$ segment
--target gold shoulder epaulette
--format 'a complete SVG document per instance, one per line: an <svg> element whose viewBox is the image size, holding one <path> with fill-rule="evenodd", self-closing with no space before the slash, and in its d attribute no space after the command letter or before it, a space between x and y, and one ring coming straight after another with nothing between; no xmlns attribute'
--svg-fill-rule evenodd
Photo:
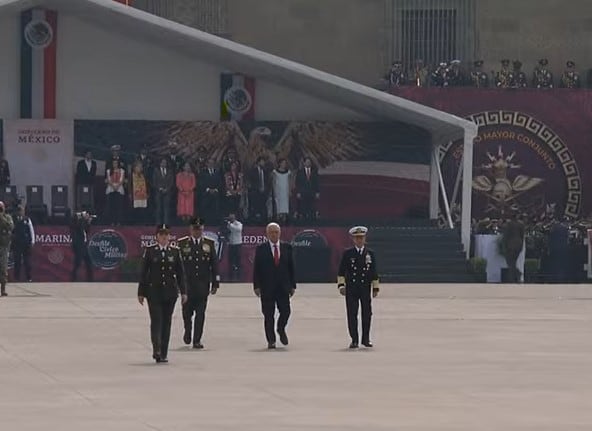
<svg viewBox="0 0 592 431"><path fill-rule="evenodd" d="M185 236L180 238L179 237L178 242L184 241L189 239L189 237L187 236Z"/></svg>

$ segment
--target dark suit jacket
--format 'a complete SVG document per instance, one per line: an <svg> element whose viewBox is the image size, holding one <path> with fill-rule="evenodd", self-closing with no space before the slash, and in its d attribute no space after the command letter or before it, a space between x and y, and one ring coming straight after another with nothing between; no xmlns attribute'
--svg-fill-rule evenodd
<svg viewBox="0 0 592 431"><path fill-rule="evenodd" d="M250 170L249 175L249 190L252 192L260 192L260 180L258 167L256 166ZM263 167L264 185L264 192L267 196L270 190L270 175L268 171Z"/></svg>
<svg viewBox="0 0 592 431"><path fill-rule="evenodd" d="M215 170L212 176L207 168L199 175L199 181L201 192L206 195L210 195L205 191L208 189L218 189L218 196L223 196L224 190L223 178L219 170Z"/></svg>
<svg viewBox="0 0 592 431"><path fill-rule="evenodd" d="M81 159L77 164L76 171L76 185L94 185L95 179L96 178L97 164L95 160L91 160L91 166L90 171L88 170L85 159Z"/></svg>
<svg viewBox="0 0 592 431"><path fill-rule="evenodd" d="M319 185L319 175L317 170L311 167L311 171L310 178L307 178L305 169L303 168L297 171L296 178L296 192L301 194L304 197L311 197L320 191Z"/></svg>
<svg viewBox="0 0 592 431"><path fill-rule="evenodd" d="M151 301L169 301L177 298L179 290L182 294L186 294L186 283L183 265L180 250L176 247L168 246L163 253L157 245L148 246L144 251L140 280L138 288L138 295L146 298Z"/></svg>
<svg viewBox="0 0 592 431"><path fill-rule="evenodd" d="M156 193L160 193L161 188L166 190L166 193L170 193L173 187L175 179L175 173L171 168L167 167L166 172L166 176L162 176L162 171L160 167L154 167L153 174L151 186L153 187Z"/></svg>
<svg viewBox="0 0 592 431"><path fill-rule="evenodd" d="M218 287L219 283L218 261L217 259L215 245L213 241L204 237L200 238L201 244L195 244L191 237L186 236L178 240L178 246L181 252L187 284L188 294L191 297L204 297L209 295L211 285Z"/></svg>
<svg viewBox="0 0 592 431"><path fill-rule="evenodd" d="M292 289L296 289L295 273L292 246L286 243L280 242L280 261L278 266L275 265L270 244L267 240L265 243L259 245L256 249L254 264L253 283L253 287L260 290L262 298L275 296L276 294L287 293Z"/></svg>

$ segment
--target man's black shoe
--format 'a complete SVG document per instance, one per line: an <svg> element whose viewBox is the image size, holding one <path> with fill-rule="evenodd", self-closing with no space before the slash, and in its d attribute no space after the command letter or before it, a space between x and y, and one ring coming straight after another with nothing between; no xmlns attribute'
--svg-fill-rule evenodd
<svg viewBox="0 0 592 431"><path fill-rule="evenodd" d="M199 341L198 343L194 343L193 346L194 349L203 349L204 347Z"/></svg>
<svg viewBox="0 0 592 431"><path fill-rule="evenodd" d="M286 333L285 330L278 330L278 333L281 344L285 346L289 344L289 341Z"/></svg>
<svg viewBox="0 0 592 431"><path fill-rule="evenodd" d="M183 338L183 340L186 345L190 345L191 343L191 333L187 331L185 331Z"/></svg>
<svg viewBox="0 0 592 431"><path fill-rule="evenodd" d="M276 343L268 343L268 349L276 349Z"/></svg>
<svg viewBox="0 0 592 431"><path fill-rule="evenodd" d="M350 349L357 349L359 347L358 342L355 342L353 340L349 346Z"/></svg>
<svg viewBox="0 0 592 431"><path fill-rule="evenodd" d="M373 346L373 344L369 341L364 341L366 342L362 342L362 345L368 348L372 348Z"/></svg>

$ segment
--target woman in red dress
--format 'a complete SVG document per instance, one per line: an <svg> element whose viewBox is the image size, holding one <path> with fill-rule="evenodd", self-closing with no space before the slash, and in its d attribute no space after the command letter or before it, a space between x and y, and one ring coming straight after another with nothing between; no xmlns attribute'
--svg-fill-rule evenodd
<svg viewBox="0 0 592 431"><path fill-rule="evenodd" d="M176 179L176 186L178 191L177 204L177 215L186 222L194 216L194 197L196 186L196 179L195 174L191 171L191 167L189 163L185 163L182 171L177 174Z"/></svg>

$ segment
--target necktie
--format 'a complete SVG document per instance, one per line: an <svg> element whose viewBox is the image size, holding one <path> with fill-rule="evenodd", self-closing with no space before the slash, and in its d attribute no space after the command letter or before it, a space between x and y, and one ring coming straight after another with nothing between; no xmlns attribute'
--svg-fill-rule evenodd
<svg viewBox="0 0 592 431"><path fill-rule="evenodd" d="M306 172L307 179L310 179L310 168L308 168L307 167Z"/></svg>
<svg viewBox="0 0 592 431"><path fill-rule="evenodd" d="M279 264L279 253L278 248L276 244L274 244L274 262L275 266L278 266Z"/></svg>
<svg viewBox="0 0 592 431"><path fill-rule="evenodd" d="M163 177L166 176L166 169L164 168L162 168L162 173Z"/></svg>

